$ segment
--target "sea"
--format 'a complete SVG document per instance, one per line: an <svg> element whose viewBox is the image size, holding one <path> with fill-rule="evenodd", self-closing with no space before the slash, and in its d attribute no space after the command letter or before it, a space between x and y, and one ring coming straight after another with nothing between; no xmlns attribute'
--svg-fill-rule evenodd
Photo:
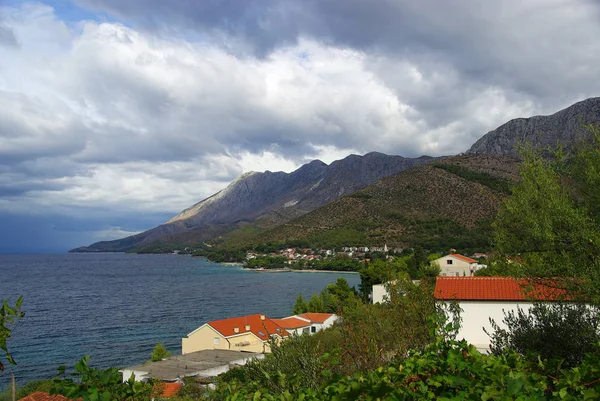
<svg viewBox="0 0 600 401"><path fill-rule="evenodd" d="M90 254L0 255L0 301L7 298L13 306L18 296L23 296L22 309L26 314L16 325L8 342L8 347L17 362L16 366L7 365L5 371L0 373L0 391L8 385L10 375L14 373L17 384L23 384L31 380L54 377L60 364L72 369L75 363L85 355L89 355L91 365L99 368L132 366L148 361L156 343L162 343L173 354L181 353L181 338L208 321L248 314L261 313L271 317L290 316L296 297L301 293L306 299L343 276L351 286L358 286L360 280L358 274L338 273L263 273L245 270L241 267L208 262L205 258L194 258L188 255L146 255L115 253L88 253Z"/></svg>

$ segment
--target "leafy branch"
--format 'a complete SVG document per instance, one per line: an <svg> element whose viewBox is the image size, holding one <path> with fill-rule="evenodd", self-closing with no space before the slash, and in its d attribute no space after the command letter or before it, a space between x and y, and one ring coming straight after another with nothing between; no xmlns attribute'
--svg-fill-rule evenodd
<svg viewBox="0 0 600 401"><path fill-rule="evenodd" d="M19 297L16 302L16 305L13 307L9 305L7 300L4 300L0 309L0 350L2 350L8 363L12 364L16 364L16 363L12 355L8 350L7 345L7 341L11 336L13 330L18 320L24 316L24 312L21 311L21 306L23 301L23 297ZM0 359L0 371L4 371L4 365Z"/></svg>

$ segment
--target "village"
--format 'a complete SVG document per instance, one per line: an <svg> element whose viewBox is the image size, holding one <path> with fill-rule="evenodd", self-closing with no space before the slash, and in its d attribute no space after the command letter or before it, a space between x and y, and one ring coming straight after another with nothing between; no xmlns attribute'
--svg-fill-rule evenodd
<svg viewBox="0 0 600 401"><path fill-rule="evenodd" d="M351 270L356 266L356 262L370 262L375 259L392 260L396 257L411 253L412 249L395 248L390 249L385 245L381 247L342 247L339 251L335 249L291 248L282 249L277 252L264 253L252 252L246 252L245 267L259 271L301 269L332 270ZM453 270L451 265L445 257L434 259L431 263L436 264L443 270L441 275L453 274L469 275L487 266L479 262L487 259L488 255L484 253L475 253L469 257L460 255L455 258L463 257L462 261L467 261L468 269L457 271ZM338 265L334 266L318 262L337 260L342 262L343 266ZM450 249L450 255L458 255L455 249ZM351 261L355 264L348 263L344 264L343 261Z"/></svg>
<svg viewBox="0 0 600 401"><path fill-rule="evenodd" d="M345 256L358 261L370 260L368 255L372 253L395 254L402 254L403 248L395 248L390 250L385 244L383 247L368 247L364 246L356 247L343 247L338 251L334 249L292 248L287 248L274 252L266 253L248 252L245 259L248 261L259 258L276 257L281 257L285 258L287 264L291 264L296 261L307 261L322 260L338 256Z"/></svg>
<svg viewBox="0 0 600 401"><path fill-rule="evenodd" d="M311 335L331 327L343 318L336 313L314 313L308 312L279 318L258 314L214 320L204 323L181 339L181 355L177 355L155 362L149 362L123 369L123 382L132 377L137 381L158 380L164 382L170 391L175 391L183 386L185 376L205 379L218 376L237 366L242 366L254 359L262 359L270 352L272 347L291 337L301 335ZM461 316L463 323L458 335L474 345L480 352L489 352L490 340L485 330L490 330L490 318L500 322L504 312L519 308L529 310L535 301L553 301L558 299L557 295L542 291L534 291L534 298L526 291L521 280L508 277L476 277L473 272L485 267L476 260L457 253L451 253L433 261L441 268L435 284L434 296L437 303L457 302L463 312ZM374 304L384 304L390 300L390 291L397 287L391 282L373 285L370 301ZM302 257L310 254L286 249L281 254ZM371 251L348 248L345 253Z"/></svg>

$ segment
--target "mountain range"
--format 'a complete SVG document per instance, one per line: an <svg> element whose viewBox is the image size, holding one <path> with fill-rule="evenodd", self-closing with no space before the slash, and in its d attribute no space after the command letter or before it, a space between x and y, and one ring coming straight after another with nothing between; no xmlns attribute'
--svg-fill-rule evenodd
<svg viewBox="0 0 600 401"><path fill-rule="evenodd" d="M139 234L118 240L97 242L87 247L75 248L72 252L126 251L150 245L158 241L182 245L194 245L200 242L209 240L222 234L253 223L261 227L272 227L316 209L341 197L352 193L381 178L436 160L431 157L407 158L372 152L363 156L351 155L328 165L318 160L308 163L291 173L266 171L262 173L250 172L239 177L223 190L183 211L164 224Z"/></svg>
<svg viewBox="0 0 600 401"><path fill-rule="evenodd" d="M278 172L247 173L239 177L223 190L184 210L164 224L139 234L117 240L98 242L86 247L76 248L70 252L133 251L151 248L157 244L166 244L171 247L193 246L206 241L229 246L248 246L255 243L302 241L310 243L335 244L344 236L369 245L385 243L402 246L423 242L425 246L433 238L454 238L444 245L479 246L466 240L480 237L506 194L506 183L516 179L518 147L520 143L530 143L538 149L559 145L567 146L587 133L582 125L600 123L600 98L589 98L551 115L514 119L482 136L464 155L453 157L431 157L407 158L372 152L363 156L351 155L328 165L316 159L291 173Z"/></svg>

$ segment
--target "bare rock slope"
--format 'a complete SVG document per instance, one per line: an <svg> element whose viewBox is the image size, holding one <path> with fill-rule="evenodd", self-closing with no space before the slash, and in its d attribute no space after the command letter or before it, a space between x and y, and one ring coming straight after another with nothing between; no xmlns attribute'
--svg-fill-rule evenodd
<svg viewBox="0 0 600 401"><path fill-rule="evenodd" d="M516 118L481 137L466 153L473 153L498 154L516 157L518 153L516 147L520 143L531 143L536 149L542 149L549 146L553 148L558 144L566 146L585 136L587 132L583 126L587 124L597 124L600 120L600 97L586 99L572 105L567 108L548 116L536 116L528 118Z"/></svg>

